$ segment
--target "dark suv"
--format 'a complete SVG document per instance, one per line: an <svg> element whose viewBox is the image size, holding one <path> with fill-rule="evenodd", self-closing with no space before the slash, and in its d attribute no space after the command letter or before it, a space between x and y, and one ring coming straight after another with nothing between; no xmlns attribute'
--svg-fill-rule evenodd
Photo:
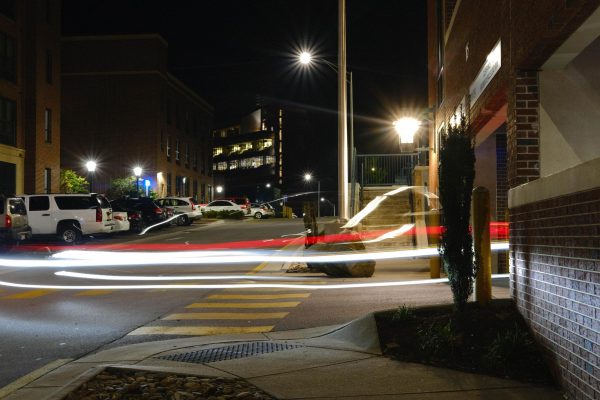
<svg viewBox="0 0 600 400"><path fill-rule="evenodd" d="M153 199L144 197L138 198L120 198L111 202L111 205L114 211L127 211L130 224L130 230L138 233L149 227L159 224L158 227L163 227L162 223L167 219L167 214L166 210L160 207Z"/></svg>

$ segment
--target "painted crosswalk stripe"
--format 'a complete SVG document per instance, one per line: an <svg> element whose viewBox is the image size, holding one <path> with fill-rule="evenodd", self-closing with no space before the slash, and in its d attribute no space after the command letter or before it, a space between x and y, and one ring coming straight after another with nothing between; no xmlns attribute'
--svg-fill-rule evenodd
<svg viewBox="0 0 600 400"><path fill-rule="evenodd" d="M283 294L217 294L211 295L206 298L211 299L218 299L222 300L226 299L233 300L272 300L276 299L299 298L308 298L310 295L310 293L285 293Z"/></svg>
<svg viewBox="0 0 600 400"><path fill-rule="evenodd" d="M6 299L27 299L40 297L51 293L53 293L57 290L45 289L35 289L37 290L32 290L24 292L11 295L4 297Z"/></svg>
<svg viewBox="0 0 600 400"><path fill-rule="evenodd" d="M89 289L91 290L86 290L75 294L75 296L97 296L109 294L114 292L114 290L102 289Z"/></svg>
<svg viewBox="0 0 600 400"><path fill-rule="evenodd" d="M279 319L283 318L289 314L288 312L275 312L271 313L178 313L169 315L162 320L251 320L274 319Z"/></svg>
<svg viewBox="0 0 600 400"><path fill-rule="evenodd" d="M295 307L301 303L299 302L259 302L255 303L194 303L187 306L184 308L288 308Z"/></svg>
<svg viewBox="0 0 600 400"><path fill-rule="evenodd" d="M220 327L216 326L212 327L202 326L180 326L176 327L156 326L152 326L148 327L141 327L129 333L128 335L192 335L196 336L224 334L234 334L259 333L268 332L272 330L274 326L235 327Z"/></svg>

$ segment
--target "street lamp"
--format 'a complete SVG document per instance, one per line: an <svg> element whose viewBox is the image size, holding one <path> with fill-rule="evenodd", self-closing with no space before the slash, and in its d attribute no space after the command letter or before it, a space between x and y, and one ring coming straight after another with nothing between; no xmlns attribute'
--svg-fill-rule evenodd
<svg viewBox="0 0 600 400"><path fill-rule="evenodd" d="M400 145L405 144L412 144L414 141L414 135L418 130L421 124L419 120L411 117L404 117L393 122L395 129L399 136Z"/></svg>
<svg viewBox="0 0 600 400"><path fill-rule="evenodd" d="M325 197L321 197L321 202L327 202L329 204L333 207L333 216L335 216L335 204L330 201L329 200L324 198Z"/></svg>
<svg viewBox="0 0 600 400"><path fill-rule="evenodd" d="M88 172L88 175L90 179L89 187L89 191L90 193L92 192L93 184L93 175L95 171L97 165L95 161L91 161L91 160L86 163L86 167Z"/></svg>
<svg viewBox="0 0 600 400"><path fill-rule="evenodd" d="M321 58L315 59L309 52L303 52L298 55L299 62L304 65L309 66L313 61L320 62L328 66L338 74L338 112L339 116L338 121L338 193L340 208L340 218L347 220L349 215L348 170L353 171L352 156L349 161L348 154L348 147L353 153L354 145L353 122L353 87L352 72L346 70L345 49L345 1L340 1L340 48L339 66ZM348 119L348 113L346 95L346 87L349 86L349 97L350 116ZM348 122L351 128L348 131Z"/></svg>
<svg viewBox="0 0 600 400"><path fill-rule="evenodd" d="M319 200L320 196L320 181L317 181L317 217L320 217L320 204L318 200ZM312 179L312 175L310 173L306 173L304 176L304 180L309 183Z"/></svg>
<svg viewBox="0 0 600 400"><path fill-rule="evenodd" d="M134 175L136 176L136 195L139 196L139 177L141 176L142 172L142 168L138 166L133 168Z"/></svg>
<svg viewBox="0 0 600 400"><path fill-rule="evenodd" d="M220 185L216 187L216 192L219 194L223 192L223 186L220 186Z"/></svg>

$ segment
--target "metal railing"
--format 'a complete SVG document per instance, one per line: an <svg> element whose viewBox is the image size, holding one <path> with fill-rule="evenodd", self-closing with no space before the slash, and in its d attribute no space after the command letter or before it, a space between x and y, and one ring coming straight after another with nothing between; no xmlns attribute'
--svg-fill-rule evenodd
<svg viewBox="0 0 600 400"><path fill-rule="evenodd" d="M370 186L403 185L410 185L412 180L412 173L413 169L418 163L418 153L408 153L404 154L366 154L356 155L356 169L358 177L357 181L359 182L361 187Z"/></svg>

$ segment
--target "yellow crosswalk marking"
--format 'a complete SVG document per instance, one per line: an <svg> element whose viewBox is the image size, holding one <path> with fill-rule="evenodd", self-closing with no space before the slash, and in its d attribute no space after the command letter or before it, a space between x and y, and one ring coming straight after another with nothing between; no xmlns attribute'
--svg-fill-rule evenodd
<svg viewBox="0 0 600 400"><path fill-rule="evenodd" d="M288 308L295 307L301 303L299 302L262 302L258 303L194 303L187 306L184 308Z"/></svg>
<svg viewBox="0 0 600 400"><path fill-rule="evenodd" d="M108 294L114 292L114 290L102 289L94 289L92 290L86 290L75 294L75 296L96 296Z"/></svg>
<svg viewBox="0 0 600 400"><path fill-rule="evenodd" d="M166 327L164 326L152 326L150 327L141 327L129 333L128 335L196 335L200 336L205 335L230 334L259 333L268 332L272 330L274 326L235 327L221 327L191 326Z"/></svg>
<svg viewBox="0 0 600 400"><path fill-rule="evenodd" d="M288 312L281 312L279 313L275 312L273 313L178 313L169 315L162 320L228 320L248 320L271 319L279 319L283 318L289 314Z"/></svg>
<svg viewBox="0 0 600 400"><path fill-rule="evenodd" d="M24 292L11 295L4 297L6 299L27 299L40 297L54 292L57 290L45 289L35 289L37 290L32 290Z"/></svg>
<svg viewBox="0 0 600 400"><path fill-rule="evenodd" d="M310 296L310 293L286 293L284 294L217 294L211 295L206 298L211 299L219 299L252 300L270 300L275 299L298 298L306 298Z"/></svg>

